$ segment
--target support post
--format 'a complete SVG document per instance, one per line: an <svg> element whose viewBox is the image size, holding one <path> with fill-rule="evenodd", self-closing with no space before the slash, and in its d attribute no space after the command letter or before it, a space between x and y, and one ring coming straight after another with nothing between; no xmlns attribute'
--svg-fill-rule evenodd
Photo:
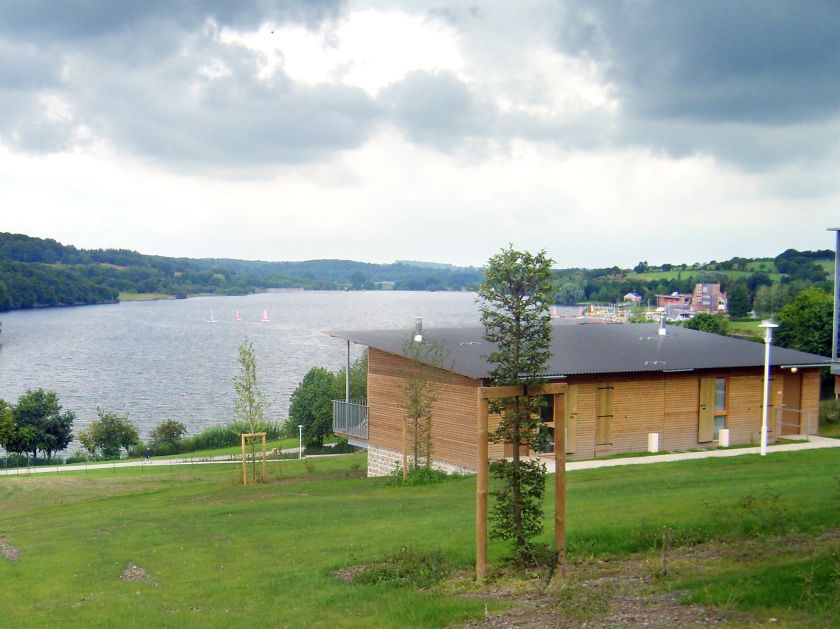
<svg viewBox="0 0 840 629"><path fill-rule="evenodd" d="M564 559L566 544L565 526L566 482L566 472L565 468L566 460L566 445L565 394L554 394L554 451L555 473L555 547L559 554L560 559Z"/></svg>
<svg viewBox="0 0 840 629"><path fill-rule="evenodd" d="M264 484L266 481L266 435L264 432L261 439L262 447L262 480Z"/></svg>
<svg viewBox="0 0 840 629"><path fill-rule="evenodd" d="M246 445L246 439L244 433L241 437L241 451L242 457L243 479L243 484L246 485L248 484L247 479L247 474L246 451L245 447Z"/></svg>
<svg viewBox="0 0 840 629"><path fill-rule="evenodd" d="M483 390L478 388L477 449L476 507L476 580L480 583L485 580L487 573L487 523L488 501L488 428L489 402L483 395Z"/></svg>
<svg viewBox="0 0 840 629"><path fill-rule="evenodd" d="M347 342L346 363L345 393L345 402L349 404L350 402L350 368L351 364L350 359L350 341L348 338Z"/></svg>

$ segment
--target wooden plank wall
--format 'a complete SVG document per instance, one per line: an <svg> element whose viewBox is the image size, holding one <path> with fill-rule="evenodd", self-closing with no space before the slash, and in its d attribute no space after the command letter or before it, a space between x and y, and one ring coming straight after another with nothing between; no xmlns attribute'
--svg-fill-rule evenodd
<svg viewBox="0 0 840 629"><path fill-rule="evenodd" d="M438 401L433 405L432 420L433 460L459 465L474 466L477 454L476 445L477 419L477 389L480 385L480 381L454 374L441 369L429 369L430 377L439 387ZM407 359L371 348L369 354L368 389L369 417L369 444L397 452L402 452L402 424L405 420L405 411L400 405L403 398L402 380L411 363ZM490 444L490 459L502 457L502 445ZM498 418L491 415L489 425L491 432L498 424Z"/></svg>
<svg viewBox="0 0 840 629"><path fill-rule="evenodd" d="M763 373L759 370L736 370L662 374L611 375L606 377L571 377L567 379L576 425L575 435L569 438L569 459L580 459L620 452L646 451L648 432L659 432L661 450L679 450L714 446L715 442L698 442L700 378L727 377L727 421L732 444L760 443ZM477 408L476 393L480 381L435 369L432 377L440 386L439 400L433 407L433 458L437 461L470 467L475 465ZM369 352L368 392L370 425L369 440L371 445L398 452L402 449L402 423L406 414L400 406L403 393L400 382L410 362L406 359L371 348ZM610 444L596 445L598 384L611 383L613 416ZM819 372L802 369L802 390L803 408L810 411L813 417L811 430L815 431L819 397ZM782 370L772 370L771 404L780 404ZM503 454L502 445L490 444L490 459L500 458ZM771 409L769 439L775 439L772 427L774 416ZM489 431L498 426L498 417L491 417Z"/></svg>

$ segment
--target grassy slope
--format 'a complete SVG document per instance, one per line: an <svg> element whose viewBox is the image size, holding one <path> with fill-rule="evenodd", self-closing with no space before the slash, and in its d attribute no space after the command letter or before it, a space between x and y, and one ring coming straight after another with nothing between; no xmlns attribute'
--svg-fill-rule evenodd
<svg viewBox="0 0 840 629"><path fill-rule="evenodd" d="M24 552L16 564L0 561L0 607L5 610L4 621L14 626L274 626L355 627L440 626L483 614L486 600L470 600L433 592L347 584L328 575L335 568L376 559L397 548L440 549L465 566L472 562L474 525L474 478L463 478L437 486L397 488L380 479L363 479L364 454L334 459L273 464L274 481L263 486L238 486L238 468L226 465L111 471L0 479L0 532ZM575 472L569 475L568 500L569 552L574 556L624 554L656 547L664 525L674 529L678 543L736 534L747 520L716 515L710 505L726 505L746 495L780 494L803 531L837 524L837 451L776 454L763 460L755 456ZM135 563L151 573L153 582L122 582L118 576L128 563ZM498 561L503 547L491 543L491 561ZM489 601L490 611L501 604Z"/></svg>

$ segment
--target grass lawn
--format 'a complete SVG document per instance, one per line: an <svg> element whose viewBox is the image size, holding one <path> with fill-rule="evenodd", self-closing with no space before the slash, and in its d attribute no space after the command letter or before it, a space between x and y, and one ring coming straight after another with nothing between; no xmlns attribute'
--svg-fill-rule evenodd
<svg viewBox="0 0 840 629"><path fill-rule="evenodd" d="M173 295L157 293L134 293L124 292L120 291L118 299L121 301L141 301L152 300L175 299Z"/></svg>
<svg viewBox="0 0 840 629"><path fill-rule="evenodd" d="M139 469L135 468L0 478L0 545L21 550L17 561L0 560L0 602L4 624L20 627L63 626L176 626L441 627L503 609L511 603L495 596L467 597L475 587L418 589L385 583L369 585L340 581L331 571L376 560L405 546L421 551L439 550L468 573L474 555L474 477L459 478L434 486L397 487L385 479L364 479L365 454L271 464L271 480L263 486L238 485L240 469L234 465L205 465ZM806 534L838 526L838 451L812 451L577 471L568 475L568 546L571 559L629 557L636 553L656 553L665 526L672 529L676 546L776 532L781 521ZM716 572L695 574L698 580L684 585L688 596L702 596L716 587L744 590L740 600L750 600L751 580L727 582ZM840 623L840 617L787 602L779 619L817 618ZM119 576L130 563L148 572L149 580L125 581ZM497 566L505 548L493 541L489 559ZM828 567L821 579L837 580ZM548 543L552 534L548 525L542 539ZM550 490L546 505L554 503Z"/></svg>
<svg viewBox="0 0 840 629"><path fill-rule="evenodd" d="M744 279L749 277L756 271L748 270L709 271L701 270L672 270L670 271L652 271L641 273L630 272L625 276L629 279L639 279L649 281L680 279L689 279L694 277L700 273L716 273L727 276L734 279ZM777 283L781 281L781 274L776 272L768 272L767 274L772 281Z"/></svg>

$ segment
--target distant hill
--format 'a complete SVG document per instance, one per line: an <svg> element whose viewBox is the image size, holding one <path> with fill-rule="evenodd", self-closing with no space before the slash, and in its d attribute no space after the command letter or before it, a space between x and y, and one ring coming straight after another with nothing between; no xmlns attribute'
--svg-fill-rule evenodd
<svg viewBox="0 0 840 629"><path fill-rule="evenodd" d="M0 232L0 310L49 306L115 302L121 293L156 294L184 297L196 294L244 294L276 288L300 288L312 290L373 290L386 287L398 290L475 290L483 278L483 269L433 262L401 261L390 264L376 264L347 260L329 259L294 262L275 262L226 259L192 259L147 255L123 249L81 249L52 240ZM644 260L631 269L612 267L594 269L576 268L554 270L555 300L559 304L573 305L583 301L620 302L629 291L642 295L643 303L655 301L655 294L691 291L696 282L719 282L728 294L738 290L742 306L768 313L778 309L804 288L813 284L829 292L828 276L833 269L833 250L803 251L789 249L774 258L734 258L721 262L649 265Z"/></svg>
<svg viewBox="0 0 840 629"><path fill-rule="evenodd" d="M374 264L344 260L314 260L299 262L273 262L224 259L197 259L156 256L120 249L84 250L49 239L42 239L20 234L0 233L0 310L49 306L117 302L120 293L150 293L183 297L195 294L245 294L273 288L301 288L315 290L375 290L378 282L392 283L395 290L473 290L483 278L481 269L456 267L452 265L419 266L406 263Z"/></svg>

